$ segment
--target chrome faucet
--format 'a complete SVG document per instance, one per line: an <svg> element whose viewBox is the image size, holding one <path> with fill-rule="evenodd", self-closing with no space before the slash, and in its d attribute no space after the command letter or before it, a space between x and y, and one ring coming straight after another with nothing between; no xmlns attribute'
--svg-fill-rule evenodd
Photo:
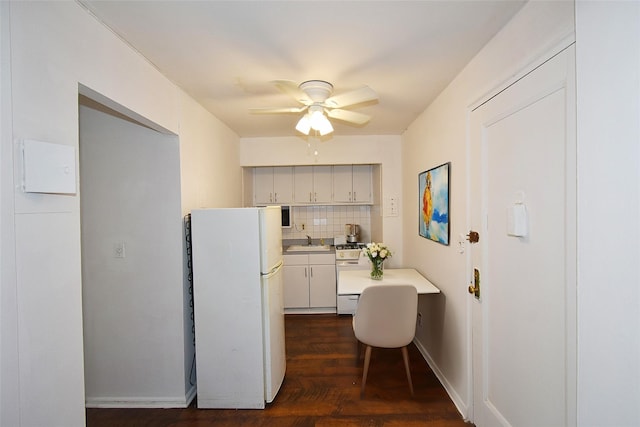
<svg viewBox="0 0 640 427"><path fill-rule="evenodd" d="M306 235L307 239L307 245L310 246L312 245L312 240L310 236L308 235Z"/></svg>

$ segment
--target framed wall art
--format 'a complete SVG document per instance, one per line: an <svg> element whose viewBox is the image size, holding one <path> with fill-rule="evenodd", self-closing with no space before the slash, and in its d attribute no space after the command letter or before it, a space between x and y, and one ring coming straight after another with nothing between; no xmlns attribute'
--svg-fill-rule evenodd
<svg viewBox="0 0 640 427"><path fill-rule="evenodd" d="M418 176L419 186L419 234L423 237L445 245L449 245L450 236L449 215L449 192L450 162L449 162L420 173Z"/></svg>

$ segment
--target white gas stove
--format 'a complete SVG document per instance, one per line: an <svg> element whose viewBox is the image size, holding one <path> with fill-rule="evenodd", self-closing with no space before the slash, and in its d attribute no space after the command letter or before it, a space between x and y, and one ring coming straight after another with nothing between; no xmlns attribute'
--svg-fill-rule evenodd
<svg viewBox="0 0 640 427"><path fill-rule="evenodd" d="M343 261L357 261L361 258L362 250L366 245L362 243L346 243L344 244L337 244L335 247L336 258L336 262Z"/></svg>
<svg viewBox="0 0 640 427"><path fill-rule="evenodd" d="M341 271L352 270L362 270L370 268L368 258L363 254L362 250L366 245L362 243L340 243L335 243L336 265L336 273L338 284ZM351 314L355 313L358 297L357 295L341 295L337 297L337 314Z"/></svg>

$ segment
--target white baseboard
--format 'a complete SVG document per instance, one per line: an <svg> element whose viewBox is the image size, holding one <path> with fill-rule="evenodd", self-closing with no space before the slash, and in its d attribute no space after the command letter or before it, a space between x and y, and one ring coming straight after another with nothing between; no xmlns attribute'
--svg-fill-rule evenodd
<svg viewBox="0 0 640 427"><path fill-rule="evenodd" d="M185 396L175 397L85 397L85 407L88 408L184 408L188 407L196 396L197 389L194 384L187 392Z"/></svg>
<svg viewBox="0 0 640 427"><path fill-rule="evenodd" d="M465 421L468 420L468 406L448 381L429 354L425 347L423 345L417 338L413 341L427 363L445 389L451 399Z"/></svg>
<svg viewBox="0 0 640 427"><path fill-rule="evenodd" d="M336 314L336 307L322 307L320 308L285 308L284 313L287 314Z"/></svg>

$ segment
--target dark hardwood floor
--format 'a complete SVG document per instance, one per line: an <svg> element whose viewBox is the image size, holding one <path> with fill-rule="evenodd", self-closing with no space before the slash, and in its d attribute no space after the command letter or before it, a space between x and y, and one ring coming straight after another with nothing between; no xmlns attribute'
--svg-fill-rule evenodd
<svg viewBox="0 0 640 427"><path fill-rule="evenodd" d="M310 427L403 426L473 427L464 422L448 395L413 344L409 348L415 396L411 397L404 369L401 351L397 349L374 349L364 396L360 397L360 390L363 359L356 356L357 346L351 326L351 316L321 315L287 315L286 322L287 371L284 383L276 399L263 410L241 410L197 409L195 403L185 409L87 409L87 427L161 427L238 426Z"/></svg>

